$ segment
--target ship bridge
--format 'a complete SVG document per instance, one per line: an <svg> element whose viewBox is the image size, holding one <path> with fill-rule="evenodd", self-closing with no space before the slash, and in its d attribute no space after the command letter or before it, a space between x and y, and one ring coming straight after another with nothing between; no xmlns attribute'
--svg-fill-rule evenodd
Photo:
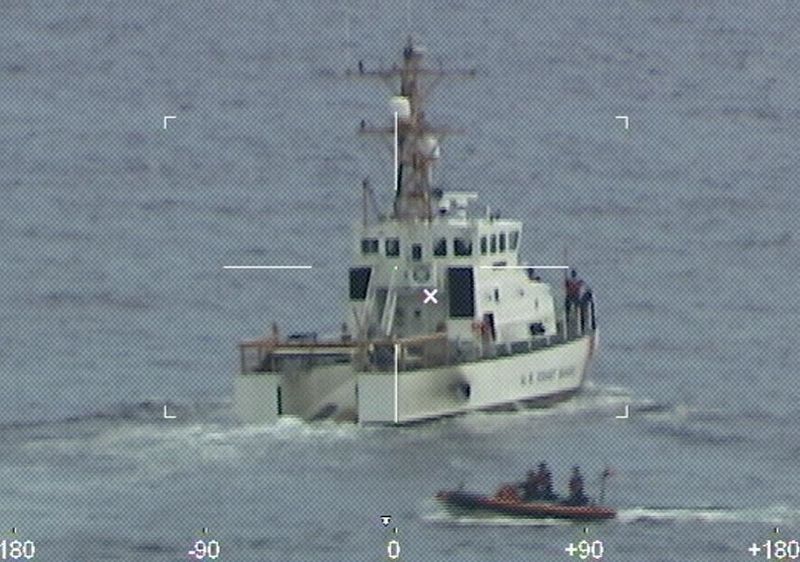
<svg viewBox="0 0 800 562"><path fill-rule="evenodd" d="M408 337L445 332L453 339L474 340L477 330L493 343L520 341L536 336L555 336L559 330L559 318L551 285L541 281L534 272L520 265L519 252L522 230L521 222L493 217L479 218L440 216L433 220L416 222L388 220L358 230L355 264L350 270L350 330L364 340L379 337Z"/></svg>

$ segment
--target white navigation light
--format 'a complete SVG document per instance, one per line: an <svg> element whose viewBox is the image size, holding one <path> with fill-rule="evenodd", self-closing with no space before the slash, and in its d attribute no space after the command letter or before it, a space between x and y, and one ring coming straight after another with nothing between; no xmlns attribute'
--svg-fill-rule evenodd
<svg viewBox="0 0 800 562"><path fill-rule="evenodd" d="M410 119L411 113L411 108L409 99L404 96L394 96L390 98L390 108L393 114L397 112L399 120L406 120Z"/></svg>

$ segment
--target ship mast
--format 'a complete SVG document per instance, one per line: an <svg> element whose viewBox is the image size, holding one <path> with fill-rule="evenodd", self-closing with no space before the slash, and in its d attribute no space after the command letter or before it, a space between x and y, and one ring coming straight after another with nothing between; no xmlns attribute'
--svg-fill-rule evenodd
<svg viewBox="0 0 800 562"><path fill-rule="evenodd" d="M457 132L451 129L433 128L425 119L424 102L427 95L435 84L444 76L475 76L475 70L462 70L450 71L423 67L424 50L414 44L410 36L403 52L402 66L395 66L387 70L368 71L364 69L363 63L359 63L358 76L382 78L396 94L392 99L395 123L392 127L369 127L362 120L360 132L368 134L373 133L390 136L396 144L392 149L397 151L397 171L394 181L395 195L392 218L396 220L430 220L434 217L433 168L439 157L439 141L443 136ZM399 78L399 91L394 89Z"/></svg>

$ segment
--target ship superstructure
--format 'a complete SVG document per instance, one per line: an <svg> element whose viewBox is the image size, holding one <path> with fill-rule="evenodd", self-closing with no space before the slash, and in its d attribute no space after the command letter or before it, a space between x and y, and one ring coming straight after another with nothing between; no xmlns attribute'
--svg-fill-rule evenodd
<svg viewBox="0 0 800 562"><path fill-rule="evenodd" d="M361 132L385 135L392 140L394 163L394 200L390 214L369 221L365 186L365 218L355 227L354 264L349 271L348 316L339 339L318 341L316 337L281 338L276 329L271 337L241 344L241 371L235 382L235 404L240 416L249 421L272 421L285 414L309 420L325 419L352 420L361 423L407 423L475 410L507 409L546 403L571 396L583 383L596 340L596 318L591 293L565 295L558 286L542 281L533 267L519 263L522 222L476 211L476 192L444 192L435 185L434 170L441 156L440 141L450 131L429 126L423 107L426 83L448 73L423 66L424 51L409 41L403 52L402 64L387 70L368 71L359 63L358 75L399 82L399 89L391 100L392 124L384 128L370 128L362 121Z"/></svg>

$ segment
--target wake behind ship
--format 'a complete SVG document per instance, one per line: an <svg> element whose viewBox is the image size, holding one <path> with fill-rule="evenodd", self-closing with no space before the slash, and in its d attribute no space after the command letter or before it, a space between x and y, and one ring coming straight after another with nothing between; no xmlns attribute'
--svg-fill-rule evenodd
<svg viewBox="0 0 800 562"><path fill-rule="evenodd" d="M395 158L395 196L391 212L370 222L367 215L368 189L365 183L364 220L356 226L355 261L349 272L349 314L338 339L318 340L315 335L281 337L276 329L271 337L240 343L241 369L235 380L235 411L247 422L274 422L281 416L295 416L307 420L330 419L362 423L409 423L477 410L492 410L545 405L571 397L583 385L596 343L597 328L593 297L574 279L566 279L566 294L558 283L543 282L535 267L519 263L522 222L504 219L487 211L475 216L475 192L444 192L435 185L433 171L440 158L440 140L448 131L429 126L422 106L427 83L450 73L422 66L424 51L409 41L403 52L403 63L388 70L366 71L360 63L357 75L399 82L399 93L391 99L393 122L389 128L370 128L362 121L361 132L385 135L392 140Z"/></svg>

